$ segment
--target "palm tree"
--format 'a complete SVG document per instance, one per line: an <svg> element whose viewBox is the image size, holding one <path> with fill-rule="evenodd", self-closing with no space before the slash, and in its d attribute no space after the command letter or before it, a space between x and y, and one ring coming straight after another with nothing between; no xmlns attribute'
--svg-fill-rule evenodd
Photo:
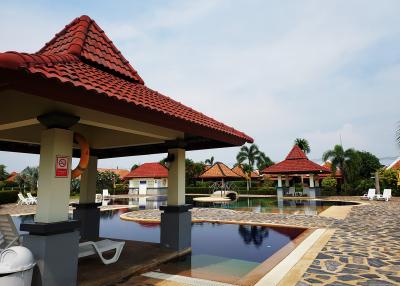
<svg viewBox="0 0 400 286"><path fill-rule="evenodd" d="M351 148L346 150L345 151L341 145L335 145L333 149L326 151L323 155L323 161L330 160L331 164L332 173L335 174L338 167L341 171L343 176L344 184L345 184L352 178L357 162L357 154L355 150Z"/></svg>
<svg viewBox="0 0 400 286"><path fill-rule="evenodd" d="M302 138L296 138L294 142L294 145L296 145L306 154L310 153L311 149L310 148L309 142L306 139Z"/></svg>
<svg viewBox="0 0 400 286"><path fill-rule="evenodd" d="M210 159L206 159L205 162L205 164L211 165L212 166L214 162L214 155L213 157L212 155Z"/></svg>
<svg viewBox="0 0 400 286"><path fill-rule="evenodd" d="M39 176L39 171L38 167L27 167L16 177L16 181L18 185L24 189L27 187L29 188L29 191L33 191L37 189L38 178Z"/></svg>
<svg viewBox="0 0 400 286"><path fill-rule="evenodd" d="M245 173L248 177L248 182L247 186L248 191L250 186L251 188L251 172L253 171L255 162L258 160L260 153L258 146L256 144L252 144L248 147L246 146L242 146L236 158L239 165L242 165L242 168ZM246 165L244 162L247 161Z"/></svg>
<svg viewBox="0 0 400 286"><path fill-rule="evenodd" d="M396 132L396 140L399 145L400 145L400 124Z"/></svg>
<svg viewBox="0 0 400 286"><path fill-rule="evenodd" d="M260 151L258 156L257 157L257 161L256 165L258 170L262 170L274 164L274 163L265 153Z"/></svg>
<svg viewBox="0 0 400 286"><path fill-rule="evenodd" d="M252 144L248 147L246 146L242 146L236 158L238 163L241 164L246 161L251 168L253 168L258 156L260 152L257 145L256 144Z"/></svg>

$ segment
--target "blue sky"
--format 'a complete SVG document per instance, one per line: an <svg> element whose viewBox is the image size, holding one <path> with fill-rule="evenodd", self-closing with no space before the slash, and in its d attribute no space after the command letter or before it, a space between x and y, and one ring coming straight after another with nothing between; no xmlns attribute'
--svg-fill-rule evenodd
<svg viewBox="0 0 400 286"><path fill-rule="evenodd" d="M344 147L370 151L378 156L398 156L399 150L395 142L395 131L399 121L400 61L400 1L209 1L3 1L0 13L0 51L12 50L34 52L77 16L87 14L98 23L144 79L148 86L253 136L260 148L275 161L283 159L297 137L307 138L311 145L310 159L320 159L323 152L342 140ZM188 157L197 160L203 160L213 155L219 160L233 165L238 148L189 152ZM0 152L0 162L8 165L10 170L20 170L26 165L38 165L38 157ZM102 167L129 167L133 164L161 159L163 155L125 158L99 161Z"/></svg>

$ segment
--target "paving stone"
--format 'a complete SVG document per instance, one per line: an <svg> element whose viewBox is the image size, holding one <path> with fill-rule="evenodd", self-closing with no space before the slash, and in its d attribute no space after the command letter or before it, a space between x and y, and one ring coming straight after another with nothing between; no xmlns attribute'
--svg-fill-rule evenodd
<svg viewBox="0 0 400 286"><path fill-rule="evenodd" d="M375 258L367 258L368 264L373 267L378 267L378 268L383 266L388 264L379 259Z"/></svg>
<svg viewBox="0 0 400 286"><path fill-rule="evenodd" d="M333 256L328 255L323 253L319 253L317 257L315 258L318 259L333 259Z"/></svg>
<svg viewBox="0 0 400 286"><path fill-rule="evenodd" d="M338 276L337 278L342 281L351 281L359 279L359 277L358 276L350 275L344 275L342 276Z"/></svg>
<svg viewBox="0 0 400 286"><path fill-rule="evenodd" d="M320 280L311 278L307 278L305 279L308 283L309 281L312 285L315 284L321 284L322 282Z"/></svg>
<svg viewBox="0 0 400 286"><path fill-rule="evenodd" d="M387 275L387 279L388 277L389 279L398 283L399 283L400 286L400 276L397 276Z"/></svg>
<svg viewBox="0 0 400 286"><path fill-rule="evenodd" d="M328 271L335 271L337 270L340 265L341 267L341 263L338 262L334 260L327 260L329 261L325 261L325 265Z"/></svg>

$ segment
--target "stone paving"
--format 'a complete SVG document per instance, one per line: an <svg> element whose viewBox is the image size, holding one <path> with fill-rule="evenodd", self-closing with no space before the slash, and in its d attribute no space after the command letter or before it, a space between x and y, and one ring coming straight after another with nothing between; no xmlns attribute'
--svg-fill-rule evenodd
<svg viewBox="0 0 400 286"><path fill-rule="evenodd" d="M400 285L400 198L393 198L391 202L374 201L367 204L353 207L348 216L344 220L327 217L292 214L279 214L257 213L224 209L209 209L201 208L192 210L193 219L232 222L244 222L292 225L304 227L317 227L337 229L328 242L297 283L296 286L322 285L337 286L355 285L368 286ZM36 206L18 206L14 204L0 205L0 213L21 214L34 213ZM158 210L135 211L128 214L132 219L147 220L160 220L160 214ZM329 198L329 199L350 200L358 200L358 198L350 197ZM147 281L142 285L160 285Z"/></svg>
<svg viewBox="0 0 400 286"><path fill-rule="evenodd" d="M255 213L222 209L206 209L196 208L192 210L193 220L229 221L292 225L310 227L334 228L336 231L295 286L323 285L336 286L356 285L369 286L400 285L400 199L394 198L391 202L374 201L364 205L354 206L348 216L344 219L326 218L328 217L287 214L277 214ZM161 213L157 210L148 210L126 214L133 220L149 220L158 221ZM343 200L358 200L358 198L348 198L337 198Z"/></svg>

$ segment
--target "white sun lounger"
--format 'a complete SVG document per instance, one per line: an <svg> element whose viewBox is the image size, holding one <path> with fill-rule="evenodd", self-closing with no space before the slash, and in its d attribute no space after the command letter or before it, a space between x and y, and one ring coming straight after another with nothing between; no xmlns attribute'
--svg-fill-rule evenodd
<svg viewBox="0 0 400 286"><path fill-rule="evenodd" d="M109 193L108 189L103 189L102 192L102 196L103 200L111 197Z"/></svg>
<svg viewBox="0 0 400 286"><path fill-rule="evenodd" d="M109 240L110 239L104 239L96 242L90 241L84 242L79 244L79 258L97 254L100 258L104 264L108 264L115 263L119 258L125 243L125 242ZM115 253L113 257L109 259L105 259L103 256L103 253L111 250L115 250Z"/></svg>
<svg viewBox="0 0 400 286"><path fill-rule="evenodd" d="M380 194L376 195L376 199L378 200L382 200L389 201L391 198L391 191L393 190L389 189L384 189L383 193L381 196Z"/></svg>
<svg viewBox="0 0 400 286"><path fill-rule="evenodd" d="M12 246L19 246L22 238L18 231L17 230L13 221L10 215L8 214L2 214L4 215L0 215L0 232L1 236L0 243L0 249L4 249L8 248Z"/></svg>
<svg viewBox="0 0 400 286"><path fill-rule="evenodd" d="M32 196L32 195L29 191L27 194L28 200L29 200L31 204L37 204L37 198Z"/></svg>
<svg viewBox="0 0 400 286"><path fill-rule="evenodd" d="M376 190L371 188L372 189L369 189L367 194L365 194L359 198L366 200L373 200L375 196Z"/></svg>
<svg viewBox="0 0 400 286"><path fill-rule="evenodd" d="M29 199L24 197L21 193L18 193L18 200L19 198L17 205L30 205L32 204L30 200Z"/></svg>

